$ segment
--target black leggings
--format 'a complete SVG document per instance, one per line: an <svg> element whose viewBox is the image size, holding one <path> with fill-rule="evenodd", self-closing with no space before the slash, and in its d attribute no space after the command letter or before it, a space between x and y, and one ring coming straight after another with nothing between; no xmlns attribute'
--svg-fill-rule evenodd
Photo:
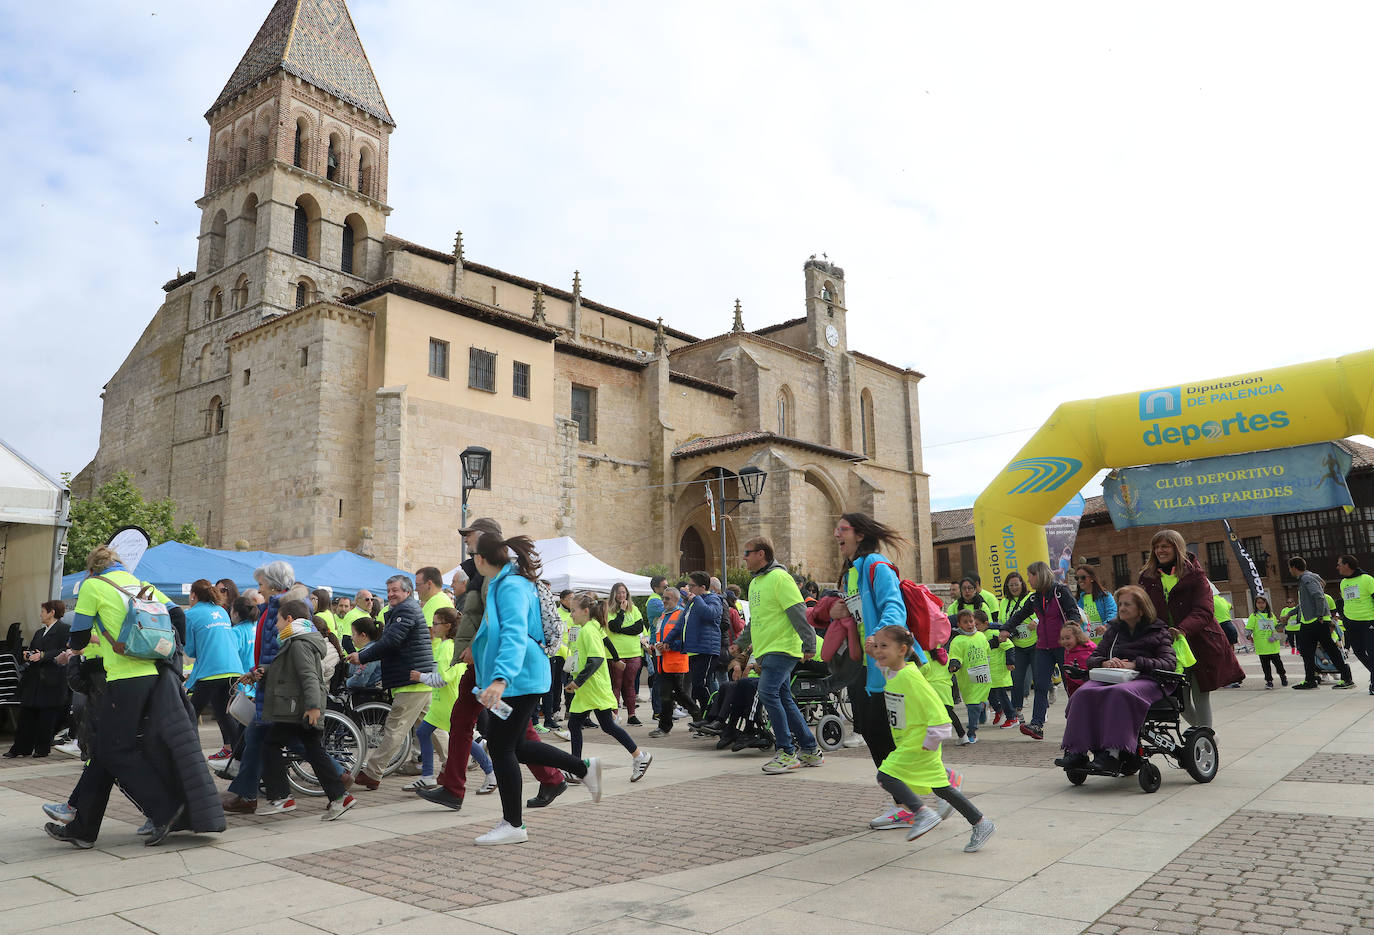
<svg viewBox="0 0 1374 935"><path fill-rule="evenodd" d="M957 736L961 738L965 736L965 731L961 721L955 709L952 705L946 705L946 710L951 720L951 724Z"/></svg>
<svg viewBox="0 0 1374 935"><path fill-rule="evenodd" d="M887 713L884 694L880 693L875 695L869 694L862 683L848 688L854 727L865 741L875 765L881 766L884 760L895 748Z"/></svg>
<svg viewBox="0 0 1374 935"><path fill-rule="evenodd" d="M609 710L596 710L587 713L594 715L601 730L616 740L628 751L633 755L638 748L636 744L626 731L613 721L613 712ZM583 727L580 719L575 719L570 722L571 751L573 756L580 759L582 751L583 739Z"/></svg>
<svg viewBox="0 0 1374 935"><path fill-rule="evenodd" d="M237 722L229 715L227 709L235 679L228 677L210 680L199 679L191 691L191 704L198 718L207 706L211 707L216 722L221 733L222 745L226 747L233 747L238 739L241 729Z"/></svg>
<svg viewBox="0 0 1374 935"><path fill-rule="evenodd" d="M914 813L924 807L915 793L906 783L880 770L877 775L878 784L896 801ZM972 825L982 820L983 815L964 795L951 786L945 786L932 788L932 793L949 804L963 816Z"/></svg>
<svg viewBox="0 0 1374 935"><path fill-rule="evenodd" d="M1351 651L1361 663L1371 673L1371 684L1374 685L1374 621L1346 620L1346 642Z"/></svg>
<svg viewBox="0 0 1374 935"><path fill-rule="evenodd" d="M1271 671L1271 666L1277 669L1277 672L1281 680L1286 680L1286 673L1279 653L1274 653L1270 654L1261 654L1259 657L1266 683L1272 684L1273 678Z"/></svg>
<svg viewBox="0 0 1374 935"><path fill-rule="evenodd" d="M502 698L513 709L506 719L489 715L484 735L498 785L504 819L513 827L522 827L522 790L521 763L546 766L584 777L588 768L582 760L561 749L525 738L526 727L542 699L542 695L528 694Z"/></svg>

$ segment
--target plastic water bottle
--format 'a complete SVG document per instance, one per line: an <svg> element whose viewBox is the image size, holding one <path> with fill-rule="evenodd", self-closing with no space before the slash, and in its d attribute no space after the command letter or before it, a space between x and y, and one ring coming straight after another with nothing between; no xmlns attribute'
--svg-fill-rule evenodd
<svg viewBox="0 0 1374 935"><path fill-rule="evenodd" d="M503 720L507 719L512 712L512 707L502 700L499 700L487 709L497 717ZM480 702L481 690L475 687L472 690L473 694L478 697Z"/></svg>

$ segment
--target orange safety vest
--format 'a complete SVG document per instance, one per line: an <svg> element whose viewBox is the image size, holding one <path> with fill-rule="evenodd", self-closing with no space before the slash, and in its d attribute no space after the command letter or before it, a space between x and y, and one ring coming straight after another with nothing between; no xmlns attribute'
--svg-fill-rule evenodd
<svg viewBox="0 0 1374 935"><path fill-rule="evenodd" d="M663 672L677 674L689 672L688 654L664 648L660 658L659 667ZM678 627L681 621L682 610L678 609L665 616L660 633L660 641L666 644L670 636Z"/></svg>

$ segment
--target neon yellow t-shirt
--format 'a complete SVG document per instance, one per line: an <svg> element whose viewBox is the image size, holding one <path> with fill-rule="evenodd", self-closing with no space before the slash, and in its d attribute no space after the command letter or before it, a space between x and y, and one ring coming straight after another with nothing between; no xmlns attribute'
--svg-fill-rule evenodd
<svg viewBox="0 0 1374 935"><path fill-rule="evenodd" d="M439 591L426 600L422 607L422 612L427 626L432 626L435 612L442 607L455 607L452 600L444 591Z"/></svg>
<svg viewBox="0 0 1374 935"><path fill-rule="evenodd" d="M1004 688L1011 687L1013 683L1011 671L1008 667L1007 656L1012 647L1011 643L1002 639L996 647L989 645L991 676L991 688Z"/></svg>
<svg viewBox="0 0 1374 935"><path fill-rule="evenodd" d="M155 662L128 657L115 652L112 644L118 640L128 611L129 599L119 588L135 593L145 584L127 571L112 568L101 575L120 587L115 587L105 581L89 577L81 582L74 613L98 619L98 624L93 623L91 643L82 654L87 656L96 655L103 660L107 682L158 674ZM164 604L170 603L166 596L154 587L151 599Z"/></svg>
<svg viewBox="0 0 1374 935"><path fill-rule="evenodd" d="M926 664L919 667L923 676L935 692L943 705L953 707L953 674L949 672L947 666L938 662L932 655Z"/></svg>
<svg viewBox="0 0 1374 935"><path fill-rule="evenodd" d="M457 697L458 686L468 665L460 661L454 664L454 642L450 639L434 640L432 645L437 671L443 675L445 681L443 686L433 689L432 700L423 720L440 730L449 731L452 710Z"/></svg>
<svg viewBox="0 0 1374 935"><path fill-rule="evenodd" d="M1367 621L1374 621L1374 576L1362 574L1358 576L1342 579L1340 587L1344 605L1344 613L1347 619L1358 622Z"/></svg>
<svg viewBox="0 0 1374 935"><path fill-rule="evenodd" d="M588 711L613 710L617 707L611 687L608 663L602 663L585 683L576 688L569 711L574 714ZM589 619L579 630L574 650L578 671L570 673L575 678L591 658L607 658L603 639L605 634L600 624L594 619Z"/></svg>
<svg viewBox="0 0 1374 935"><path fill-rule="evenodd" d="M951 723L950 719L940 699L914 662L908 662L903 668L890 675L885 686L884 701L895 748L883 761L879 770L905 783L919 794L928 794L931 789L948 786L949 780L943 764L940 749L924 750L923 745L928 727Z"/></svg>
<svg viewBox="0 0 1374 935"><path fill-rule="evenodd" d="M1255 652L1259 655L1271 655L1279 653L1281 646L1281 640L1277 633L1277 622L1272 615L1255 613L1250 616L1246 623L1246 629L1250 631L1254 639Z"/></svg>
<svg viewBox="0 0 1374 935"><path fill-rule="evenodd" d="M1037 620L1032 614L1012 632L1012 644L1018 648L1027 648L1035 645L1037 638ZM1001 603L1000 620L1005 623L1010 620L1012 615L1018 611L1030 597L1030 593L1023 593L1020 599L1004 598Z"/></svg>
<svg viewBox="0 0 1374 935"><path fill-rule="evenodd" d="M802 595L791 574L781 568L774 568L751 579L749 587L750 633L755 659L769 653L781 653L800 659L803 655L802 641L786 612L788 608L803 603Z"/></svg>
<svg viewBox="0 0 1374 935"><path fill-rule="evenodd" d="M639 634L627 634L611 632L607 628L607 635L620 660L636 659L640 657L643 652ZM624 626L633 626L636 621L642 621L643 617L637 606L631 603L629 609L625 611Z"/></svg>
<svg viewBox="0 0 1374 935"><path fill-rule="evenodd" d="M563 624L563 635L556 656L566 661L569 657L576 633L571 612L560 603L556 609Z"/></svg>
<svg viewBox="0 0 1374 935"><path fill-rule="evenodd" d="M1181 634L1174 640L1174 671L1182 676L1184 669L1197 665L1197 657L1193 655L1193 651L1188 646L1188 640Z"/></svg>
<svg viewBox="0 0 1374 935"><path fill-rule="evenodd" d="M990 647L986 636L980 632L969 634L958 631L951 642L948 656L952 659L959 659L961 666L956 674L961 696L965 704L977 704L987 701L992 685Z"/></svg>

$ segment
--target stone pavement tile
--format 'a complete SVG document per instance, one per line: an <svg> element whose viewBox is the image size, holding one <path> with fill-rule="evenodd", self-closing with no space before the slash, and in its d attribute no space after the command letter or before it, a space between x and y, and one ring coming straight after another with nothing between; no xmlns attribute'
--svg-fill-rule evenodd
<svg viewBox="0 0 1374 935"><path fill-rule="evenodd" d="M400 902L380 897L372 897L367 899L295 915L294 920L335 935L359 935L399 923L427 918L440 919L444 918L430 911Z"/></svg>
<svg viewBox="0 0 1374 935"><path fill-rule="evenodd" d="M1062 770L1057 770L1064 790L1046 797L1034 807L1102 814L1110 816L1123 816L1143 813L1166 801L1181 789L1183 780L1191 786L1194 782L1183 772L1182 779L1166 770L1160 790L1152 794L1143 793L1135 777L1090 777L1080 786L1071 785Z"/></svg>
<svg viewBox="0 0 1374 935"><path fill-rule="evenodd" d="M278 834L254 837L247 840L233 841L218 845L222 849L260 860L277 860L344 847L379 842L395 837L391 833L350 822L347 816L338 821L327 823L316 820L300 831L293 827Z"/></svg>
<svg viewBox="0 0 1374 935"><path fill-rule="evenodd" d="M6 931L23 932L44 926L54 926L80 922L83 928L86 920L147 906L161 906L171 901L204 894L204 890L180 880L167 880L158 882L125 887L84 896L67 897L6 912L3 919ZM91 872L100 873L100 867L94 867ZM57 845L70 850L70 845Z"/></svg>
<svg viewBox="0 0 1374 935"><path fill-rule="evenodd" d="M0 882L31 876L41 877L48 872L65 870L74 866L79 866L88 874L97 873L96 868L106 865L114 866L120 863L118 859L97 850L81 852L78 864L75 851L68 845L64 845L62 851L33 857L35 859L0 864ZM31 829L27 836L31 852L34 842Z"/></svg>
<svg viewBox="0 0 1374 935"><path fill-rule="evenodd" d="M745 879L737 880L700 892L645 906L640 910L629 913L633 918L650 922L656 922L699 933L715 933L755 918L775 909L817 894L824 894L827 889L823 884L755 875Z"/></svg>
<svg viewBox="0 0 1374 935"><path fill-rule="evenodd" d="M41 880L30 878L22 878L11 881L0 889L0 913L27 906L67 898L71 895L68 891Z"/></svg>
<svg viewBox="0 0 1374 935"><path fill-rule="evenodd" d="M789 905L789 909L818 916L883 926L899 920L904 931L922 933L931 932L960 917L985 901L995 888L965 873L949 873L904 869L893 866L879 869L822 890ZM816 927L819 932L825 930L822 923Z"/></svg>
<svg viewBox="0 0 1374 935"><path fill-rule="evenodd" d="M827 935L896 935L901 932L910 931L905 920L892 918L887 926L821 916L786 908L772 911L721 931L718 935L797 935L810 931L822 931Z"/></svg>
<svg viewBox="0 0 1374 935"><path fill-rule="evenodd" d="M686 930L670 925L646 921L631 917L617 919L592 925L577 931L574 935L683 935Z"/></svg>
<svg viewBox="0 0 1374 935"><path fill-rule="evenodd" d="M209 893L197 889L199 895L161 902L157 905L119 913L125 918L159 935L204 935L232 931L238 933L246 927L277 922L310 911L361 900L367 895L330 883L278 870L278 879L257 884L248 900L243 892L235 890Z"/></svg>
<svg viewBox="0 0 1374 935"><path fill-rule="evenodd" d="M275 881L287 875L283 870L270 864L253 862L248 864L186 875L183 879L212 892L220 892Z"/></svg>
<svg viewBox="0 0 1374 935"><path fill-rule="evenodd" d="M1283 778L1290 781L1307 782L1374 785L1374 755L1363 753L1356 755L1323 751L1311 757ZM1365 750L1371 749L1366 745Z"/></svg>
<svg viewBox="0 0 1374 935"><path fill-rule="evenodd" d="M136 859L117 861L113 865L100 867L97 873L76 860L39 875L43 880L72 894L83 895L134 885L187 876L186 865L176 852L156 853L157 849L142 848L147 855Z"/></svg>
<svg viewBox="0 0 1374 935"><path fill-rule="evenodd" d="M1276 784L1252 803L1252 807L1265 810L1343 816L1349 819L1374 819L1374 786L1353 784L1345 785L1317 782L1293 782L1285 781Z"/></svg>
<svg viewBox="0 0 1374 935"><path fill-rule="evenodd" d="M1079 865L1055 864L988 901L988 907L998 909L1091 922L1146 880L1149 873L1100 867L1088 874Z"/></svg>
<svg viewBox="0 0 1374 935"><path fill-rule="evenodd" d="M775 852L729 861L711 863L685 870L646 877L646 882L686 892L697 892L774 867L789 860L791 855L787 852Z"/></svg>
<svg viewBox="0 0 1374 935"><path fill-rule="evenodd" d="M900 855L891 849L868 839L878 836L874 833L858 840L843 843L806 855L800 855L766 870L762 875L821 883L834 883L849 879L899 859Z"/></svg>
<svg viewBox="0 0 1374 935"><path fill-rule="evenodd" d="M111 914L83 920L76 926L70 923L63 923L38 929L27 930L26 935L67 935L75 930L80 931L81 935L147 935L146 930L116 915Z"/></svg>
<svg viewBox="0 0 1374 935"><path fill-rule="evenodd" d="M985 906L976 908L935 931L935 935L1029 935L1077 935L1085 930L1085 924L1079 921L1057 917L1050 917L990 908Z"/></svg>
<svg viewBox="0 0 1374 935"><path fill-rule="evenodd" d="M683 897L680 892L644 881L598 886L590 885L592 880L582 879L579 889L450 913L453 917L519 935L563 935L598 923L630 916L639 917Z"/></svg>
<svg viewBox="0 0 1374 935"><path fill-rule="evenodd" d="M1148 811L1129 817L1117 826L1122 831L1157 833L1189 833L1204 832L1214 827L1226 818L1235 809L1219 807L1215 804L1200 802L1187 795L1180 795L1163 802Z"/></svg>
<svg viewBox="0 0 1374 935"><path fill-rule="evenodd" d="M365 827L396 835L410 835L433 831L451 831L456 835L469 834L474 837L500 821L499 797L493 794L480 799L471 795L460 813L425 802L422 810L378 815L362 811L353 811L341 820L346 821L352 826ZM484 799L494 800L490 808L482 808L486 803Z"/></svg>
<svg viewBox="0 0 1374 935"><path fill-rule="evenodd" d="M1111 829L1093 838L1079 848L1060 858L1064 863L1129 870L1157 871L1191 846L1204 834L1206 829L1199 829L1194 832L1146 832Z"/></svg>
<svg viewBox="0 0 1374 935"><path fill-rule="evenodd" d="M964 854L962 848L969 838L969 825L956 813L939 827L908 846L914 848L948 826L947 843L942 846L926 846L898 860L891 867L965 874L978 878L977 889L987 899L1047 867L1080 846L1083 840L1081 815L1075 827L1064 813L1027 809L1022 811L997 814L989 813L997 825L997 831L983 851L975 854Z"/></svg>
<svg viewBox="0 0 1374 935"><path fill-rule="evenodd" d="M252 858L225 850L212 845L196 848L183 849L176 852L183 862L188 874L197 874L247 865L253 862Z"/></svg>

